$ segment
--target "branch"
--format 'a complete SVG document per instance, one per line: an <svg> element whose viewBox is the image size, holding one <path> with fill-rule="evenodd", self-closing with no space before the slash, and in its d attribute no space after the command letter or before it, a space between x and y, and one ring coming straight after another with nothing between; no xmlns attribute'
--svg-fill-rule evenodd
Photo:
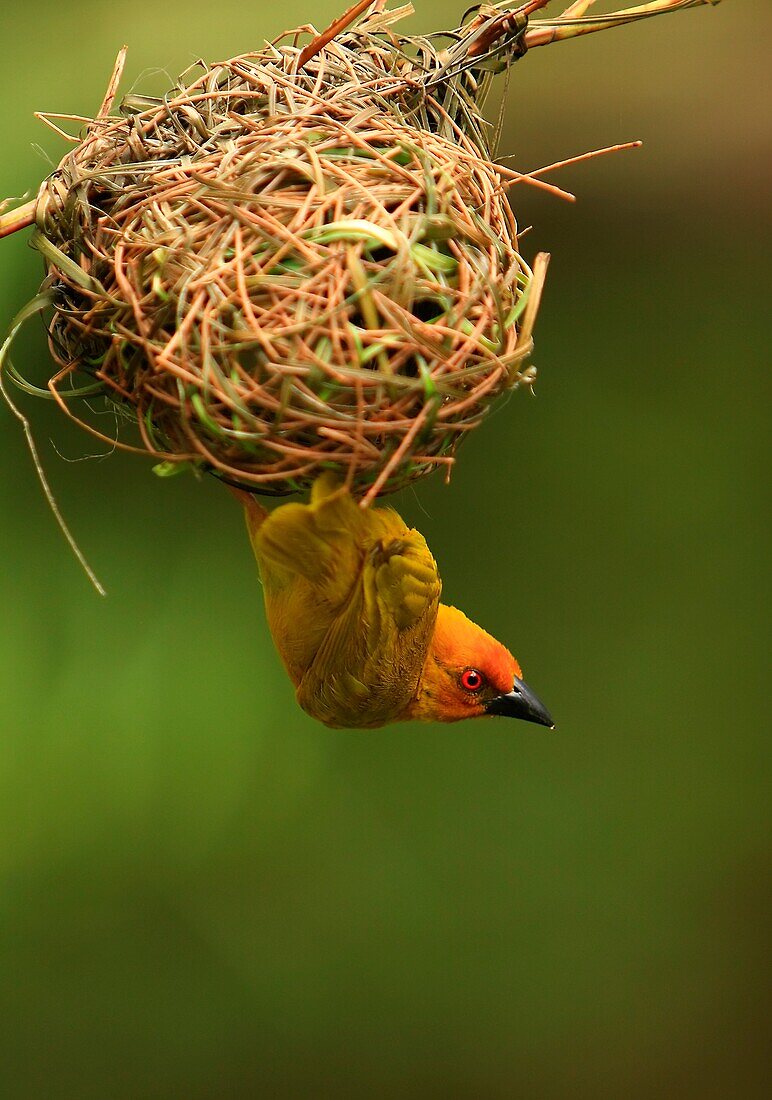
<svg viewBox="0 0 772 1100"><path fill-rule="evenodd" d="M35 224L36 198L15 209L4 213L0 213L0 239Z"/></svg>
<svg viewBox="0 0 772 1100"><path fill-rule="evenodd" d="M582 12L586 11L590 5L586 0L576 0L561 16L553 20L536 20L531 22L525 36L526 45L531 48L619 26L669 12L708 4L714 7L721 0L653 0L649 3L595 17L583 17Z"/></svg>

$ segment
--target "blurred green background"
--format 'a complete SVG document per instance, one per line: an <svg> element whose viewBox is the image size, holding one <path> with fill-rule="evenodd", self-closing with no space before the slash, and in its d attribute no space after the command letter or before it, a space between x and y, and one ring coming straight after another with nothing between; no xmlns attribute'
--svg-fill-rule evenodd
<svg viewBox="0 0 772 1100"><path fill-rule="evenodd" d="M444 728L407 725L368 733L327 731L299 712L266 630L258 585L239 511L217 484L155 479L144 460L121 455L74 462L98 448L42 405L26 401L60 505L110 593L104 602L93 593L62 542L40 492L17 424L2 407L0 502L0 1093L11 1098L186 1098L363 1096L447 1098L754 1097L762 1094L766 989L763 976L768 658L764 597L768 310L761 243L768 206L769 118L763 112L770 5L745 0L535 51L513 71L503 148L525 169L623 139L644 138L644 149L571 169L555 179L581 195L576 207L519 187L513 193L528 255L545 248L554 255L537 335L538 395L516 394L462 450L451 488L429 480L396 502L425 534L442 568L446 597L510 644L559 722L557 732L502 720ZM230 56L309 18L323 26L343 5L330 0L262 5L44 0L2 12L0 98L4 104L0 196L33 190L65 147L31 118L33 110L95 111L120 44L130 44L125 88L157 89L196 58ZM36 292L42 266L20 235L0 244L1 326ZM42 327L33 323L16 346L15 361L38 378L48 369ZM414 29L453 24L464 6L421 0Z"/></svg>

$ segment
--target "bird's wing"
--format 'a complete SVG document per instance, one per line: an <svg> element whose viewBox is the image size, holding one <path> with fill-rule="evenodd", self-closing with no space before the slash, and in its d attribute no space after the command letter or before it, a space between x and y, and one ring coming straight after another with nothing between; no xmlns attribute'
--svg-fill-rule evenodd
<svg viewBox="0 0 772 1100"><path fill-rule="evenodd" d="M402 529L395 538L384 532L369 540L359 577L343 609L334 619L298 689L298 700L306 711L327 724L340 727L375 727L400 718L415 694L433 634L441 587L436 565L421 533L406 528L402 521L392 513ZM388 517L392 528L397 525Z"/></svg>
<svg viewBox="0 0 772 1100"><path fill-rule="evenodd" d="M274 641L292 681L297 686L312 662L327 632L349 596L360 572L362 555L359 508L331 477L324 476L315 482L309 504L289 503L278 507L259 524L250 524L248 516L248 526L263 585L267 617Z"/></svg>
<svg viewBox="0 0 772 1100"><path fill-rule="evenodd" d="M436 565L421 533L409 529L393 509L361 509L333 477L324 474L314 485L309 504L292 503L281 506L250 531L263 582L269 623L277 647L298 690L298 700L307 712L332 726L375 726L398 717L415 692L434 629L441 586Z"/></svg>

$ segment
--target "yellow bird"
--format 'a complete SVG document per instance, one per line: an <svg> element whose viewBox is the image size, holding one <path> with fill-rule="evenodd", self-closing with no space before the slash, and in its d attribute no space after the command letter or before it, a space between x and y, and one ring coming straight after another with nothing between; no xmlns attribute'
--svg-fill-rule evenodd
<svg viewBox="0 0 772 1100"><path fill-rule="evenodd" d="M506 715L552 727L553 721L543 704L522 681L520 667L508 649L455 608L440 603L441 584L436 564L422 535L390 508L361 509L332 474L324 474L313 484L309 504L287 503L268 513L250 493L233 490L245 509L247 526L262 581L268 622L277 649L296 690L298 703L308 714L331 727L373 728L405 719L448 722L483 715Z"/></svg>

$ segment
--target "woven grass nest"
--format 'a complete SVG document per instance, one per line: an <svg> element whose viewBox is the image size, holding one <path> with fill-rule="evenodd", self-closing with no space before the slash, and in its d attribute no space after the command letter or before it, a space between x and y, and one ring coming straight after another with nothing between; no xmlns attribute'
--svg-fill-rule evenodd
<svg viewBox="0 0 772 1100"><path fill-rule="evenodd" d="M388 10L377 0L355 5L325 33L303 27L258 50L215 65L199 64L161 99L129 95L113 110L124 57L120 54L103 106L41 189L34 206L33 244L44 254L48 272L36 306L51 309L50 346L59 368L47 388L69 415L100 436L85 411L100 394L135 424L134 438L117 444L153 455L162 474L191 466L253 491L279 495L305 489L322 469L335 468L366 503L452 461L458 445L499 396L536 376L528 361L546 259L530 268L518 251L517 229L506 188L519 175L494 162L491 136L480 112L491 74L521 56L527 46L566 36L590 2L572 4L567 20L528 26L528 16L547 1L534 0L517 10L497 6L474 10L459 30L425 38L398 36L393 25L413 9ZM698 0L660 0L659 7L689 6Z"/></svg>

